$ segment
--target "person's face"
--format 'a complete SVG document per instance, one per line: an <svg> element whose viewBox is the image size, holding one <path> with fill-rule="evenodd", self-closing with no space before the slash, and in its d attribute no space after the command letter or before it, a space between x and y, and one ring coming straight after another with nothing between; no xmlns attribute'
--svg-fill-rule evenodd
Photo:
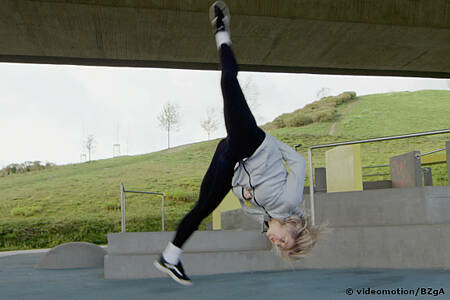
<svg viewBox="0 0 450 300"><path fill-rule="evenodd" d="M274 245L284 249L288 249L294 246L295 241L288 229L289 224L281 225L279 222L272 220L269 223L269 227L266 233L266 234L268 238L272 243Z"/></svg>

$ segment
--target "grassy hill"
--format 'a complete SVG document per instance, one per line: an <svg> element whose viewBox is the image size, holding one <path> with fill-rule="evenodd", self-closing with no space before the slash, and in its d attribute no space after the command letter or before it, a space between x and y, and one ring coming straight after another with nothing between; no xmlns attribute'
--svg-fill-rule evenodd
<svg viewBox="0 0 450 300"><path fill-rule="evenodd" d="M202 178L208 166L219 139L207 142L192 144L139 156L124 157L56 167L46 170L0 177L0 250L51 247L66 241L86 241L96 243L106 243L106 233L120 231L120 194L119 185L122 181L127 189L165 192L166 196L166 230L174 230L180 219L195 203ZM308 146L341 141L450 128L450 91L423 91L368 95L356 98L336 107L337 113L335 119L325 122L319 122L299 127L288 127L269 130L270 134L291 145L301 143L299 150L306 158ZM450 134L388 142L365 144L361 146L363 166L388 164L389 157L414 150L425 152L444 147ZM160 197L154 196L127 194L127 231L159 231L161 227L160 215L161 211ZM448 185L445 165L435 165L433 169L433 179L436 185ZM314 154L314 167L324 166L324 150L316 150ZM384 177L368 177L364 180L378 180ZM389 170L370 170L377 173Z"/></svg>

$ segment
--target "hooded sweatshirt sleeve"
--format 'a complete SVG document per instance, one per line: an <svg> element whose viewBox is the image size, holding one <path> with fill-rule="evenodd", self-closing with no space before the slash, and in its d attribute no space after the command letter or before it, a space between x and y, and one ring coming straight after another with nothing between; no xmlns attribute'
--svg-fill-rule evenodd
<svg viewBox="0 0 450 300"><path fill-rule="evenodd" d="M286 184L286 188L285 192L287 197L292 201L296 200L298 206L301 201L303 196L304 182L306 174L306 162L302 155L297 152L289 146L282 142L277 140L277 144L283 158L286 162L289 167L289 173L287 177Z"/></svg>

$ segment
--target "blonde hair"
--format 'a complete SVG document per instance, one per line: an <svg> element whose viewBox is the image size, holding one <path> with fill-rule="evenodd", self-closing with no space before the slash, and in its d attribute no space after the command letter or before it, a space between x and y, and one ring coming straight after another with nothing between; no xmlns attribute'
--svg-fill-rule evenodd
<svg viewBox="0 0 450 300"><path fill-rule="evenodd" d="M285 259L292 260L297 260L303 258L310 253L316 243L319 236L326 232L327 224L315 225L311 225L311 220L309 216L305 216L291 215L291 216L282 221L275 219L274 220L278 222L282 225L287 227L287 228L294 240L294 246L290 248L282 248L274 245L275 250L279 256Z"/></svg>

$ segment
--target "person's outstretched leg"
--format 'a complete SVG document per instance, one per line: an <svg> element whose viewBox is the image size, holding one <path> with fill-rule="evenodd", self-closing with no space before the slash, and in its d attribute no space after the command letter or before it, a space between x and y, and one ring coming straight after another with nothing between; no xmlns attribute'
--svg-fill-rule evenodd
<svg viewBox="0 0 450 300"><path fill-rule="evenodd" d="M251 156L263 141L265 137L265 133L258 127L244 96L237 78L238 70L238 66L233 52L231 48L230 19L230 15L227 7L222 1L217 1L210 9L210 16L217 47L219 53L222 70L221 85L224 104L224 111L225 123L230 144L231 150L238 155L239 160Z"/></svg>
<svg viewBox="0 0 450 300"><path fill-rule="evenodd" d="M237 156L239 160L251 156L254 152L261 144L265 137L265 133L257 125L254 117L246 101L237 78L238 66L230 45L226 43L222 43L219 50L222 69L221 85L224 104L224 111L225 123L230 144L231 149Z"/></svg>

